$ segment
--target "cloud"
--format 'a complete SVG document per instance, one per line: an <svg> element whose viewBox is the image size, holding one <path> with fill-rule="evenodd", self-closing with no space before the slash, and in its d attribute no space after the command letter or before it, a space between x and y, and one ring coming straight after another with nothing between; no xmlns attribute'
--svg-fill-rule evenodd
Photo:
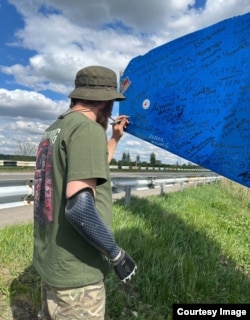
<svg viewBox="0 0 250 320"><path fill-rule="evenodd" d="M180 162L185 160L180 160L181 158L167 151L157 147L151 144L133 136L127 133L125 133L123 138L122 139L122 144L118 144L116 152L114 158L116 158L116 160L120 160L122 157L123 153L129 153L131 161L136 161L137 156L141 157L140 158L140 161L144 161L149 162L150 160L150 156L153 152L156 156L157 161L158 160L162 160L162 163L169 163L174 164L178 161Z"/></svg>
<svg viewBox="0 0 250 320"><path fill-rule="evenodd" d="M27 91L18 89L11 91L4 89L0 89L0 103L1 115L2 117L6 116L16 118L30 118L44 120L54 120L58 115L66 110L66 105L65 101L61 102L55 102L48 98L43 95L33 91Z"/></svg>
<svg viewBox="0 0 250 320"><path fill-rule="evenodd" d="M33 135L35 141L39 139L42 129L68 108L69 101L67 97L74 85L75 74L80 68L90 65L104 65L114 70L118 75L120 71L124 70L132 58L146 53L155 47L199 29L206 27L227 18L239 15L250 11L250 0L170 0L166 1L158 0L138 0L134 1L116 0L43 0L22 1L18 0L9 0L8 3L13 5L24 23L15 28L7 43L3 43L1 50L6 50L5 61L1 60L0 73L2 81L0 92L0 133L6 142L0 144L1 150L11 150L11 141L18 135L29 138ZM171 162L175 157L162 150L126 134L118 148L118 153L127 149L146 157L155 150L160 157L166 156ZM19 54L10 53L7 49L17 49Z"/></svg>
<svg viewBox="0 0 250 320"><path fill-rule="evenodd" d="M193 31L231 16L246 12L250 7L249 0L207 0L204 10L194 9L195 0L170 1L154 0L156 1L142 0L134 1L128 4L128 0L84 1L48 0L42 1L36 0L31 2L28 7L24 1L12 0L11 2L24 17L24 27L16 31L15 38L11 45L37 52L30 57L28 64L24 66L16 65L1 68L1 72L5 73L14 77L17 84L26 86L39 91L48 89L66 95L70 90L76 71L87 65L104 65L114 69L117 73L125 68L129 61L135 56L144 54L154 47Z"/></svg>
<svg viewBox="0 0 250 320"><path fill-rule="evenodd" d="M21 142L29 142L38 145L38 143L44 130L57 118L59 114L64 112L68 107L65 101L58 101L56 102L36 92L30 91L26 91L18 89L11 91L4 89L0 89L0 108L1 112L0 127L0 136L2 137L0 140L0 153L15 154Z"/></svg>

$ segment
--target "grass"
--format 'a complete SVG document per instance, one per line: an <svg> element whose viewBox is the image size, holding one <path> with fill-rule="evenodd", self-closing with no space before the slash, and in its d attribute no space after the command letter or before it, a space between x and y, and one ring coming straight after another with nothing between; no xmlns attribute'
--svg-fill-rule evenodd
<svg viewBox="0 0 250 320"><path fill-rule="evenodd" d="M138 264L138 271L132 282L127 285L121 285L114 273L110 274L106 281L107 301L106 320L134 319L145 320L159 320L172 319L172 303L249 303L250 291L250 200L249 189L227 180L218 183L199 187L195 189L184 189L184 191L140 199L133 197L129 206L124 208L124 200L119 200L114 205L114 231L117 242L131 254ZM0 319L34 320L39 306L39 278L31 265L32 253L32 224L2 229L0 235L0 249L1 253L0 268Z"/></svg>

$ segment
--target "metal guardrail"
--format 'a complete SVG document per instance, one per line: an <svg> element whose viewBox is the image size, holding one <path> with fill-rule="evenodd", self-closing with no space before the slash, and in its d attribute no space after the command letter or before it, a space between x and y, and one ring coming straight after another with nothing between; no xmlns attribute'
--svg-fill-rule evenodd
<svg viewBox="0 0 250 320"><path fill-rule="evenodd" d="M0 209L2 209L27 205L33 204L33 180L29 179L27 180L1 180L0 183Z"/></svg>
<svg viewBox="0 0 250 320"><path fill-rule="evenodd" d="M151 189L159 189L159 194L163 195L165 191L165 187L170 186L174 186L178 185L180 188L180 190L187 186L197 187L197 185L216 182L220 179L220 176L214 176L210 177L199 177L187 178L165 179L159 179L155 177L141 178L125 178L127 177L118 178L116 177L112 178L112 189L113 195L120 193L124 196L125 200L125 206L129 205L131 197L131 193L133 190L140 191ZM30 179L26 180L0 180L0 209L29 205L33 205L33 180Z"/></svg>
<svg viewBox="0 0 250 320"><path fill-rule="evenodd" d="M0 166L9 167L35 167L35 162L33 161L34 162L25 161L9 160L0 160Z"/></svg>
<svg viewBox="0 0 250 320"><path fill-rule="evenodd" d="M165 187L179 186L179 190L183 190L186 186L193 186L195 189L198 185L202 185L219 181L221 178L221 176L212 176L210 177L200 177L184 178L164 179L152 177L139 179L141 178L112 178L112 188L114 193L125 192L125 206L129 205L131 198L131 194L133 190L142 191L148 189L159 189L159 194L162 195L164 194L166 190Z"/></svg>

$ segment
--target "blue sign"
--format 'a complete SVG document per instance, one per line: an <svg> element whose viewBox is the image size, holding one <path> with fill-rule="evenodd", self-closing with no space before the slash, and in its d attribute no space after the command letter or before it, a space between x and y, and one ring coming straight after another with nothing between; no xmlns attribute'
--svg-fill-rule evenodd
<svg viewBox="0 0 250 320"><path fill-rule="evenodd" d="M139 56L130 61L121 78L121 90L128 99L120 103L120 114L129 114L131 123L127 128L127 132L146 141L248 187L250 186L250 52L250 13L226 20L209 27L182 37L154 49L143 56Z"/></svg>

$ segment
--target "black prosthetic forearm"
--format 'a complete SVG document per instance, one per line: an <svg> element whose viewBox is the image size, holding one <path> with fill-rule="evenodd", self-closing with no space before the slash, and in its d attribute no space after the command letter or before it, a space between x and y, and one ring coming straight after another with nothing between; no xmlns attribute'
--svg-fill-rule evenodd
<svg viewBox="0 0 250 320"><path fill-rule="evenodd" d="M109 230L104 224L96 210L93 193L90 187L82 190L78 193L69 199L67 201L65 214L67 219L82 236L82 237L111 260L114 260L119 254L121 250L116 244L113 236Z"/></svg>

